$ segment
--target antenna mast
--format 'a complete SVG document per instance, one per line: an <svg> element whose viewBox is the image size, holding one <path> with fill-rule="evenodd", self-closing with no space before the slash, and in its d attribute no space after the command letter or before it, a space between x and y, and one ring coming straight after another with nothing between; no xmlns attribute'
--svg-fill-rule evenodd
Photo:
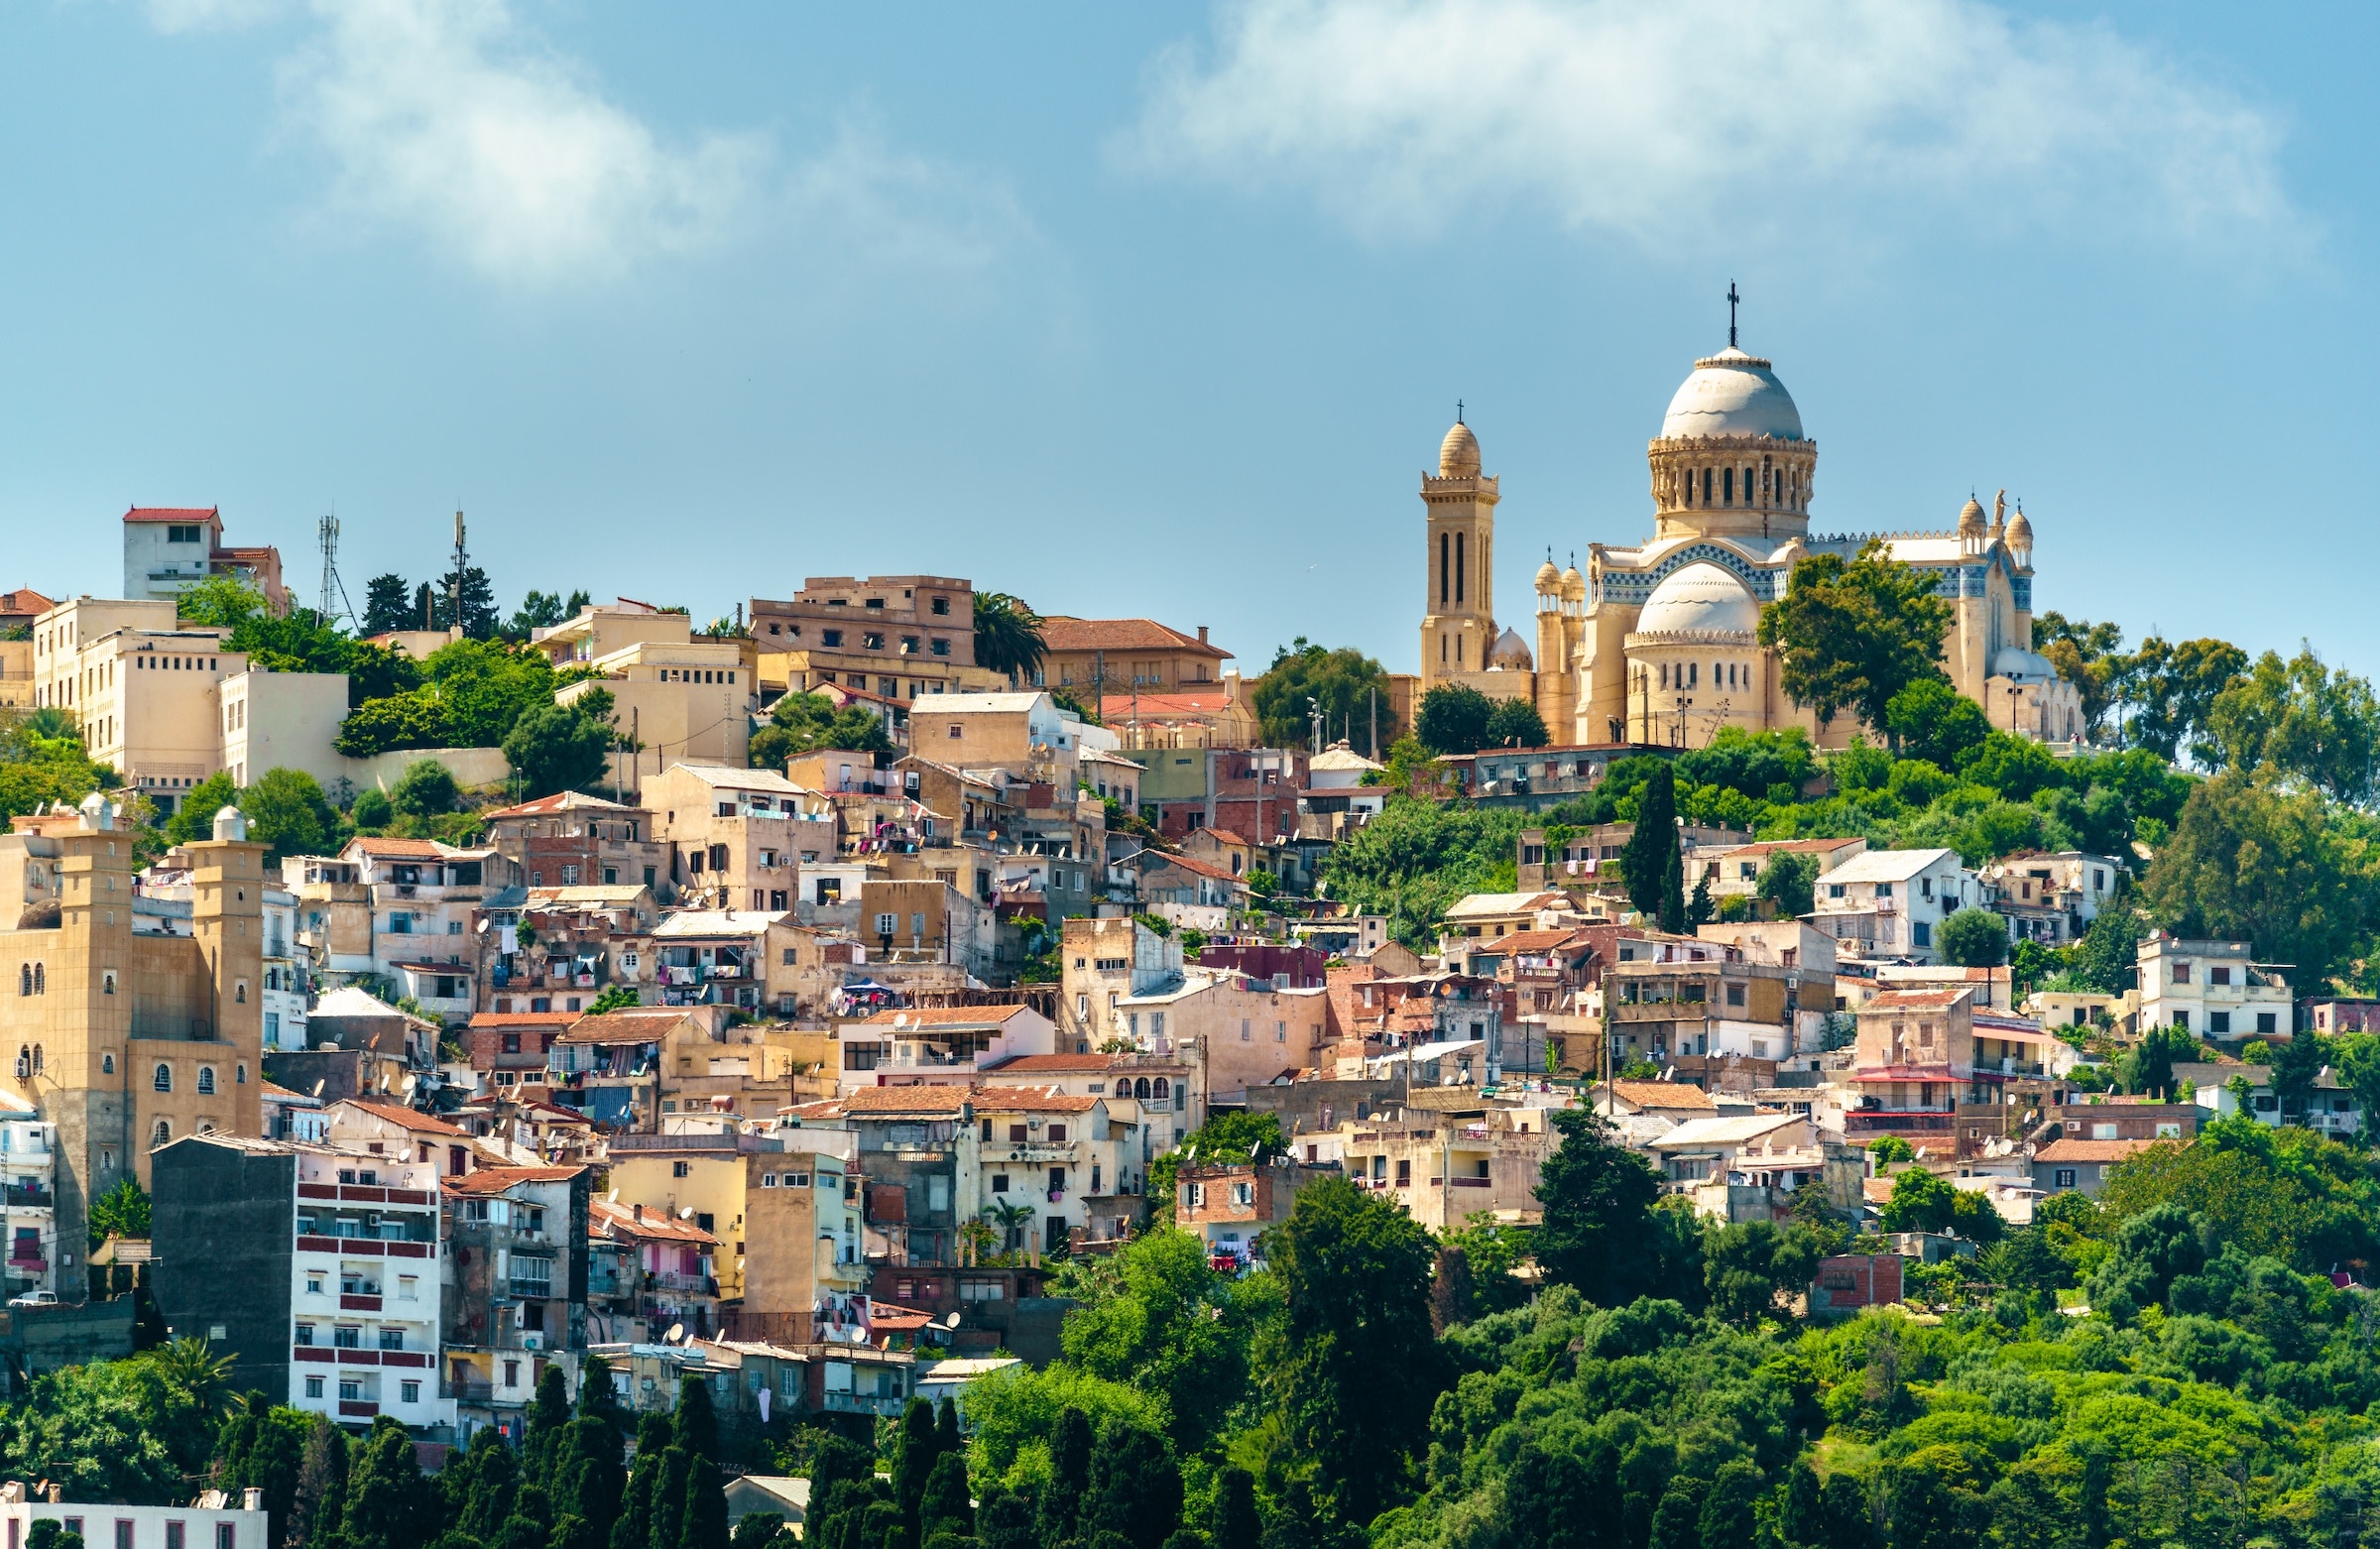
<svg viewBox="0 0 2380 1549"><path fill-rule="evenodd" d="M463 591L467 565L464 513L459 509L455 512L453 571L450 581L450 625L459 639L466 632L463 611Z"/></svg>
<svg viewBox="0 0 2380 1549"><path fill-rule="evenodd" d="M336 627L340 622L356 623L336 565L336 551L340 529L339 519L333 514L318 519L318 536L322 559L322 567L317 609L319 620L324 627Z"/></svg>

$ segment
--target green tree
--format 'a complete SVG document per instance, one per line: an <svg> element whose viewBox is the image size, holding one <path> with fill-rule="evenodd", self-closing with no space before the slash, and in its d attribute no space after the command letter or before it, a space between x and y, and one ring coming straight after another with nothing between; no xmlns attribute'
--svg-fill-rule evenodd
<svg viewBox="0 0 2380 1549"><path fill-rule="evenodd" d="M2196 1059L2200 1050L2189 1033L2173 1026L2145 1028L2136 1044L2124 1054L2121 1068L2125 1090L2135 1094L2153 1096L2162 1102L2174 1100L2178 1088L2174 1070L2176 1062Z"/></svg>
<svg viewBox="0 0 2380 1549"><path fill-rule="evenodd" d="M1794 851L1775 851L1770 854L1755 883L1755 896L1773 901L1779 918L1792 919L1809 913L1815 908L1815 885L1819 874L1817 857L1810 853Z"/></svg>
<svg viewBox="0 0 2380 1549"><path fill-rule="evenodd" d="M238 804L249 820L251 839L270 845L274 857L328 854L335 847L339 828L338 815L314 776L299 771L277 769L268 772L239 794Z"/></svg>
<svg viewBox="0 0 2380 1549"><path fill-rule="evenodd" d="M1301 1192L1287 1221L1275 1229L1269 1257L1283 1295L1280 1353L1266 1378L1294 1446L1314 1464L1320 1489L1347 1522L1366 1523L1406 1492L1440 1383L1441 1361L1432 1336L1428 1290L1433 1252L1427 1233L1397 1205L1342 1179L1324 1179Z"/></svg>
<svg viewBox="0 0 2380 1549"><path fill-rule="evenodd" d="M930 1546L946 1540L971 1538L974 1530L974 1513L964 1453L953 1450L939 1452L921 1496L919 1544Z"/></svg>
<svg viewBox="0 0 2380 1549"><path fill-rule="evenodd" d="M2320 983L2346 960L2361 921L2357 878L2319 794L2311 790L2285 790L2236 771L2226 771L2194 788L2170 839L2158 851L2141 885L2142 899L2155 920L2185 937L2250 940L2261 960L2293 964L2305 982Z"/></svg>
<svg viewBox="0 0 2380 1549"><path fill-rule="evenodd" d="M2008 925L2004 918L1992 910L1971 905L1956 910L1938 926L1937 946L1944 963L1964 967L1997 967L2006 963L2009 946Z"/></svg>
<svg viewBox="0 0 2380 1549"><path fill-rule="evenodd" d="M973 606L974 656L977 666L1008 675L1012 683L1022 681L1041 665L1046 655L1041 618L1019 599L1002 592L975 592Z"/></svg>
<svg viewBox="0 0 2380 1549"><path fill-rule="evenodd" d="M1114 1255L1113 1287L1068 1315L1061 1336L1067 1359L1094 1376L1138 1387L1166 1404L1171 1438L1184 1453L1203 1451L1247 1389L1253 1319L1235 1281L1218 1276L1209 1267L1203 1243L1192 1233L1157 1229L1132 1240ZM1220 1135L1208 1141L1220 1155L1229 1152Z"/></svg>
<svg viewBox="0 0 2380 1549"><path fill-rule="evenodd" d="M2077 689L2086 733L2095 740L2102 734L2123 680L2122 633L2115 624L2071 620L2054 611L2035 615L2032 632L2034 649L2050 660L2061 676Z"/></svg>
<svg viewBox="0 0 2380 1549"><path fill-rule="evenodd" d="M1388 675L1379 662L1349 647L1333 651L1300 637L1291 645L1278 649L1267 670L1249 687L1250 704L1259 718L1266 747L1302 747L1311 739L1311 709L1318 704L1327 728L1344 728L1353 748L1375 761L1399 731L1390 706ZM1379 741L1378 749L1371 742L1375 714Z"/></svg>
<svg viewBox="0 0 2380 1549"><path fill-rule="evenodd" d="M1542 718L1531 701L1521 698L1509 698L1496 703L1486 724L1482 746L1488 748L1537 748L1546 746L1552 740Z"/></svg>
<svg viewBox="0 0 2380 1549"><path fill-rule="evenodd" d="M1162 1434L1113 1422L1101 1434L1092 1458L1078 1530L1082 1539L1094 1545L1112 1545L1122 1549L1160 1549L1180 1524L1183 1499L1181 1470Z"/></svg>
<svg viewBox="0 0 2380 1549"><path fill-rule="evenodd" d="M1471 754L1488 745L1489 723L1497 705L1478 689L1462 683L1443 683L1425 693L1415 711L1414 734L1419 743L1440 756Z"/></svg>
<svg viewBox="0 0 2380 1549"><path fill-rule="evenodd" d="M359 829L382 829L395 821L395 808L387 795L375 787L369 787L357 793L351 807L350 815Z"/></svg>
<svg viewBox="0 0 2380 1549"><path fill-rule="evenodd" d="M111 1236L137 1241L146 1241L151 1237L152 1208L150 1198L134 1178L124 1177L105 1193L92 1201L87 1211L88 1247L94 1251Z"/></svg>
<svg viewBox="0 0 2380 1549"><path fill-rule="evenodd" d="M360 628L362 635L376 636L419 627L420 614L413 605L411 587L400 574L386 573L372 578L367 582L364 615Z"/></svg>
<svg viewBox="0 0 2380 1549"><path fill-rule="evenodd" d="M502 632L509 640L528 641L536 630L552 628L572 616L575 610L566 610L561 596L531 589Z"/></svg>
<svg viewBox="0 0 2380 1549"><path fill-rule="evenodd" d="M582 704L542 705L526 710L503 741L502 748L509 765L522 781L524 795L531 798L593 786L605 777L618 733L606 717L586 713Z"/></svg>
<svg viewBox="0 0 2380 1549"><path fill-rule="evenodd" d="M1665 763L1654 770L1643 785L1631 835L1618 861L1632 906L1640 912L1654 916L1663 912L1671 873L1676 870L1682 887L1682 862L1677 822L1674 771Z"/></svg>
<svg viewBox="0 0 2380 1549"><path fill-rule="evenodd" d="M2073 950L2070 970L2080 987L2098 994L2119 995L2132 988L2137 971L2137 946L2149 929L2133 907L2131 888L2120 883L2114 896L2103 904Z"/></svg>
<svg viewBox="0 0 2380 1549"><path fill-rule="evenodd" d="M1208 1539L1213 1549L1259 1549L1261 1522L1258 1514L1253 1478L1246 1469L1228 1465L1219 1471L1207 1524Z"/></svg>
<svg viewBox="0 0 2380 1549"><path fill-rule="evenodd" d="M1822 1251L1815 1236L1807 1227L1791 1226L1781 1230L1766 1220L1726 1225L1708 1233L1705 1243L1705 1284L1713 1313L1726 1320L1749 1326L1779 1311L1779 1306L1810 1286Z"/></svg>
<svg viewBox="0 0 2380 1549"><path fill-rule="evenodd" d="M2213 759L2225 768L2252 773L2266 768L2305 780L2340 802L2368 804L2374 792L2375 744L2380 742L2380 703L2369 681L2340 669L2328 669L2309 646L2286 663L2277 653L2267 652L2216 696L2206 715L2206 741Z"/></svg>
<svg viewBox="0 0 2380 1549"><path fill-rule="evenodd" d="M422 1478L410 1433L395 1419L383 1415L356 1445L356 1455L349 1472L340 1540L343 1549L418 1549L438 1532L436 1491Z"/></svg>
<svg viewBox="0 0 2380 1549"><path fill-rule="evenodd" d="M459 795L457 784L452 774L444 764L434 759L421 759L409 765L389 798L396 812L409 816L426 818L450 812L455 808Z"/></svg>
<svg viewBox="0 0 2380 1549"><path fill-rule="evenodd" d="M1536 1256L1545 1273L1600 1305L1618 1306L1655 1291L1661 1282L1660 1234L1653 1230L1652 1209L1660 1194L1660 1180L1640 1155L1620 1144L1612 1129L1591 1109L1550 1111L1547 1122L1561 1138L1544 1163L1536 1193L1543 1214L1535 1240Z"/></svg>
<svg viewBox="0 0 2380 1549"><path fill-rule="evenodd" d="M780 770L792 756L817 750L874 754L893 751L883 718L857 703L840 707L823 693L794 693L781 696L772 708L769 722L751 738L749 757L753 768Z"/></svg>
<svg viewBox="0 0 2380 1549"><path fill-rule="evenodd" d="M177 1496L184 1478L205 1472L211 1458L205 1416L196 1399L153 1359L135 1359L65 1367L32 1379L19 1402L0 1418L0 1436L13 1469L62 1485L68 1499L167 1504Z"/></svg>
<svg viewBox="0 0 2380 1549"><path fill-rule="evenodd" d="M212 838L213 817L224 807L238 804L240 792L227 771L217 771L184 793L176 810L159 827L170 844L181 845Z"/></svg>
<svg viewBox="0 0 2380 1549"><path fill-rule="evenodd" d="M1984 744L1992 729L1981 707L1939 676L1918 677L1895 694L1887 706L1885 727L1896 749L1906 758L1924 761L1948 772L1959 768L1962 757Z"/></svg>
<svg viewBox="0 0 2380 1549"><path fill-rule="evenodd" d="M2229 683L2247 669L2250 660L2242 650L2223 641L2202 638L2174 645L2152 636L2128 656L2121 658L2119 700L2128 714L2124 724L2125 740L2134 747L2149 750L2168 762L2176 759L2183 748L2202 738L2215 700Z"/></svg>
<svg viewBox="0 0 2380 1549"><path fill-rule="evenodd" d="M501 617L492 585L484 570L477 566L468 566L460 572L460 624L464 637L477 641L493 640L498 633ZM432 598L432 611L436 628L456 628L456 572L450 571L440 577Z"/></svg>
<svg viewBox="0 0 2380 1549"><path fill-rule="evenodd" d="M1872 728L1889 733L1888 708L1893 698L1918 679L1939 676L1943 635L1950 621L1950 604L1935 594L1939 578L1932 572L1894 561L1882 540L1871 539L1852 560L1831 553L1814 554L1796 563L1784 599L1763 606L1759 629L1760 643L1779 652L1781 684L1793 702L1815 711L1823 725L1847 709Z"/></svg>

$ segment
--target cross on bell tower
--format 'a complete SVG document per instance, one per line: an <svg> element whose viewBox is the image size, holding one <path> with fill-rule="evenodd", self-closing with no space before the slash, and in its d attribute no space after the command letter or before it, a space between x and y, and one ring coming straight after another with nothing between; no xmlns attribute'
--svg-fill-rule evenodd
<svg viewBox="0 0 2380 1549"><path fill-rule="evenodd" d="M1737 309L1739 298L1735 284L1731 279L1726 298L1729 306L1729 347L1734 348L1737 344Z"/></svg>

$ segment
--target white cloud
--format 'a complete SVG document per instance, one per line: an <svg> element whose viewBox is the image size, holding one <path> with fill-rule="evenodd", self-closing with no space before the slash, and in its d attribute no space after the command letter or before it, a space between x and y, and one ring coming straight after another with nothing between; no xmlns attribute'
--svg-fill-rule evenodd
<svg viewBox="0 0 2380 1549"><path fill-rule="evenodd" d="M675 145L596 91L581 69L525 35L501 5L455 0L322 0L315 6L325 31L283 64L283 90L295 118L316 136L335 162L334 213L417 230L485 275L524 284L617 273L654 254L682 251L715 240L746 211L772 152L761 136L709 134Z"/></svg>
<svg viewBox="0 0 2380 1549"><path fill-rule="evenodd" d="M1674 0L1655 6L1585 0L1243 0L1222 10L1212 56L1179 46L1157 61L1141 122L1118 144L1125 161L1145 171L1303 191L1348 224L1372 235L1441 232L1482 210L1516 201L1539 204L1569 226L1616 233L1653 248L1706 239L1720 230L1772 232L1816 206L1878 199L1927 217L2179 235L2219 243L2249 227L2262 240L2292 219L2275 165L2280 126L2238 97L2105 29L2022 20L1975 0Z"/></svg>

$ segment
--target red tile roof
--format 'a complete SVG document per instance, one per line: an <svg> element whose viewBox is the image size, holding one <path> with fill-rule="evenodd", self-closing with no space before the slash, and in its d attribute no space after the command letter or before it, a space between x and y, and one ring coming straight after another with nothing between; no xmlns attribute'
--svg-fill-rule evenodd
<svg viewBox="0 0 2380 1549"><path fill-rule="evenodd" d="M624 804L574 791L566 791L512 806L483 813L482 818L490 820L515 817L548 815L567 810L597 809L626 812L643 810L631 804Z"/></svg>
<svg viewBox="0 0 2380 1549"><path fill-rule="evenodd" d="M1250 841L1232 830L1220 828L1209 828L1202 831L1206 836L1217 843L1245 848L1253 848Z"/></svg>
<svg viewBox="0 0 2380 1549"><path fill-rule="evenodd" d="M993 1085L972 1089L977 1112L989 1114L1023 1113L1088 1113L1099 1098L1069 1095L1050 1087Z"/></svg>
<svg viewBox="0 0 2380 1549"><path fill-rule="evenodd" d="M0 616L28 617L38 615L56 606L55 601L28 587L0 595Z"/></svg>
<svg viewBox="0 0 2380 1549"><path fill-rule="evenodd" d="M680 1221L657 1207L646 1209L640 1216L634 1204L622 1204L600 1199L590 1203L590 1224L613 1229L633 1236L718 1246L719 1239L701 1230L690 1221Z"/></svg>
<svg viewBox="0 0 2380 1549"><path fill-rule="evenodd" d="M587 1171L585 1166L530 1167L526 1166L492 1165L446 1180L443 1186L448 1194L497 1194L517 1184L567 1181Z"/></svg>
<svg viewBox="0 0 2380 1549"><path fill-rule="evenodd" d="M2035 1156L2036 1163L2111 1163L2126 1160L2153 1145L2165 1143L2155 1139L2095 1139L2062 1138L2038 1149Z"/></svg>
<svg viewBox="0 0 2380 1549"><path fill-rule="evenodd" d="M467 1025L471 1027L566 1026L583 1018L584 1013L558 1012L474 1013Z"/></svg>
<svg viewBox="0 0 2380 1549"><path fill-rule="evenodd" d="M1245 886L1245 879L1238 877L1226 870L1184 855L1151 852L1155 859L1143 865L1149 867L1167 865L1225 882Z"/></svg>
<svg viewBox="0 0 2380 1549"><path fill-rule="evenodd" d="M1031 1009L1021 1005L1003 1006L930 1008L880 1012L862 1020L860 1024L892 1026L898 1017L904 1026L961 1026L1003 1023Z"/></svg>
<svg viewBox="0 0 2380 1549"><path fill-rule="evenodd" d="M1132 1056L1102 1054L1049 1054L1013 1056L988 1068L986 1073L1004 1076L1030 1074L1103 1074L1117 1067L1120 1061L1130 1061Z"/></svg>
<svg viewBox="0 0 2380 1549"><path fill-rule="evenodd" d="M351 841L350 848L367 855L409 859L435 860L442 858L443 852L435 842L392 836L361 836Z"/></svg>
<svg viewBox="0 0 2380 1549"><path fill-rule="evenodd" d="M626 1010L579 1017L556 1041L575 1044L606 1043L657 1042L676 1024L686 1019L687 1013L683 1009L669 1008L639 1012Z"/></svg>
<svg viewBox="0 0 2380 1549"><path fill-rule="evenodd" d="M219 507L197 508L142 508L137 506L128 509L122 520L128 523L171 523L178 524L200 523L219 518Z"/></svg>
<svg viewBox="0 0 2380 1549"><path fill-rule="evenodd" d="M1971 990L1962 987L1881 991L1867 998L1860 1009L1893 1010L1919 1010L1946 1009L1971 996Z"/></svg>
<svg viewBox="0 0 2380 1549"><path fill-rule="evenodd" d="M1091 620L1068 616L1043 616L1041 631L1044 648L1051 653L1139 651L1180 652L1207 655L1219 661L1233 655L1212 644L1148 619Z"/></svg>
<svg viewBox="0 0 2380 1549"><path fill-rule="evenodd" d="M1171 716L1205 716L1220 713L1232 703L1228 693L1220 685L1212 690L1199 692L1142 692L1135 696L1110 693L1102 697L1100 711L1102 721L1110 724L1132 719L1161 720Z"/></svg>
<svg viewBox="0 0 2380 1549"><path fill-rule="evenodd" d="M441 1120L401 1105L364 1099L344 1099L333 1107L349 1107L416 1132L467 1139L463 1131Z"/></svg>
<svg viewBox="0 0 2380 1549"><path fill-rule="evenodd" d="M1717 1105L1708 1092L1689 1083L1675 1082L1642 1082L1621 1080L1612 1083L1612 1091L1617 1100L1641 1109L1673 1111L1695 1111L1716 1113Z"/></svg>
<svg viewBox="0 0 2380 1549"><path fill-rule="evenodd" d="M955 1115L970 1098L970 1089L955 1085L912 1085L908 1086L860 1088L840 1099L837 1106L845 1113L885 1114L890 1113L926 1113Z"/></svg>

